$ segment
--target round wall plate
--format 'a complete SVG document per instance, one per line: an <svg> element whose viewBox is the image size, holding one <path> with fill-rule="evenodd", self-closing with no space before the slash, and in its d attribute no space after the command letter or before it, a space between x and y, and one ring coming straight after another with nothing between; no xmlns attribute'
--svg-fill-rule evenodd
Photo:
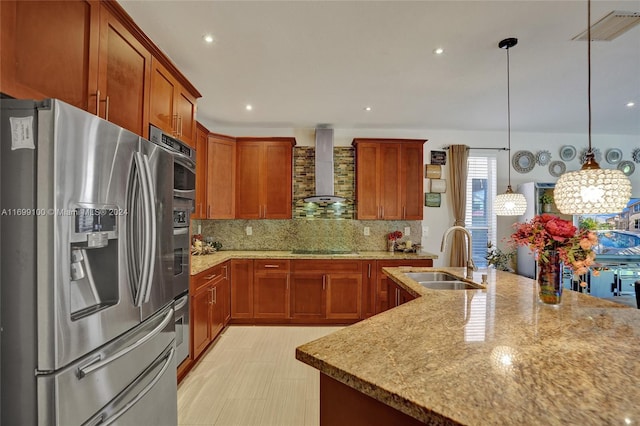
<svg viewBox="0 0 640 426"><path fill-rule="evenodd" d="M640 163L640 148L637 148L632 151L632 158L635 163Z"/></svg>
<svg viewBox="0 0 640 426"><path fill-rule="evenodd" d="M537 153L537 164L541 166L545 166L550 163L549 162L551 158L551 154L550 152L546 150L542 150Z"/></svg>
<svg viewBox="0 0 640 426"><path fill-rule="evenodd" d="M570 161L574 159L576 155L576 148L570 145L565 145L560 148L560 158L564 161Z"/></svg>
<svg viewBox="0 0 640 426"><path fill-rule="evenodd" d="M554 161L552 162L551 162L548 169L550 174L555 177L558 177L562 175L566 170L566 166L564 162L560 161Z"/></svg>
<svg viewBox="0 0 640 426"><path fill-rule="evenodd" d="M625 161L620 162L617 167L617 169L621 171L627 176L629 176L634 173L635 169L635 166L633 162L625 160Z"/></svg>
<svg viewBox="0 0 640 426"><path fill-rule="evenodd" d="M592 150L594 157L594 158L597 163L601 163L602 159L602 155L601 151L597 148L593 148ZM580 163L583 164L586 162L587 152L588 154L588 148L586 148L581 152L580 157Z"/></svg>
<svg viewBox="0 0 640 426"><path fill-rule="evenodd" d="M622 152L619 148L614 148L612 149L607 150L605 157L606 161L610 164L618 164L622 159Z"/></svg>
<svg viewBox="0 0 640 426"><path fill-rule="evenodd" d="M519 151L514 154L512 159L512 163L513 167L517 172L522 173L528 173L534 168L535 164L535 157L533 153L529 151Z"/></svg>

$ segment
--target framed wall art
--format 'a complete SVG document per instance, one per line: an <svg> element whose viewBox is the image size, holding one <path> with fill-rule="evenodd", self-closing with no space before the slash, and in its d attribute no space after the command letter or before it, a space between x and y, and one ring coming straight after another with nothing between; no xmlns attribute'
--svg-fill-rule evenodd
<svg viewBox="0 0 640 426"><path fill-rule="evenodd" d="M433 193L445 193L447 185L446 184L446 180L444 179L431 179L430 182L430 192Z"/></svg>
<svg viewBox="0 0 640 426"><path fill-rule="evenodd" d="M436 165L446 165L446 151L431 151L431 164Z"/></svg>
<svg viewBox="0 0 640 426"><path fill-rule="evenodd" d="M439 193L425 193L425 206L428 207L440 207L441 205L441 194Z"/></svg>
<svg viewBox="0 0 640 426"><path fill-rule="evenodd" d="M425 168L425 172L426 178L431 179L440 179L442 174L442 165L427 164Z"/></svg>

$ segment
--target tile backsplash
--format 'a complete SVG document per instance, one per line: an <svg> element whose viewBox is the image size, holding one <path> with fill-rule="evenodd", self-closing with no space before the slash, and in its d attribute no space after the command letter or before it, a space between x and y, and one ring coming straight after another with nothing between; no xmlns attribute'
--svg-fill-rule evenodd
<svg viewBox="0 0 640 426"><path fill-rule="evenodd" d="M404 238L400 241L411 240L416 243L420 243L422 232L422 221L370 221L319 219L293 219L291 220L192 220L192 233L196 233L199 225L203 236L221 242L223 250L326 250L371 251L386 250L386 234L398 230L404 233L405 227L410 227L410 236ZM365 226L369 228L369 236L364 235ZM251 236L246 233L248 226L251 230Z"/></svg>

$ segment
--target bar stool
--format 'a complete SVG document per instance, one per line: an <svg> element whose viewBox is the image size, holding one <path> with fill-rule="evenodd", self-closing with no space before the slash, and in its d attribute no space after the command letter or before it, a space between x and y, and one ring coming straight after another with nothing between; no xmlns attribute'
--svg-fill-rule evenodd
<svg viewBox="0 0 640 426"><path fill-rule="evenodd" d="M636 299L637 308L640 309L640 280L638 280L634 282L634 287Z"/></svg>

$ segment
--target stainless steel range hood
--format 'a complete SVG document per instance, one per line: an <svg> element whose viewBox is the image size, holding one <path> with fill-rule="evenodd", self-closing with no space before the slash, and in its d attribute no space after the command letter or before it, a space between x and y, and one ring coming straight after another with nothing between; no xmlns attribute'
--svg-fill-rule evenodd
<svg viewBox="0 0 640 426"><path fill-rule="evenodd" d="M333 129L327 128L316 128L315 133L315 191L316 195L304 199L305 202L322 203L328 203L345 202L345 198L334 195L334 169L333 148L334 144L333 139Z"/></svg>

